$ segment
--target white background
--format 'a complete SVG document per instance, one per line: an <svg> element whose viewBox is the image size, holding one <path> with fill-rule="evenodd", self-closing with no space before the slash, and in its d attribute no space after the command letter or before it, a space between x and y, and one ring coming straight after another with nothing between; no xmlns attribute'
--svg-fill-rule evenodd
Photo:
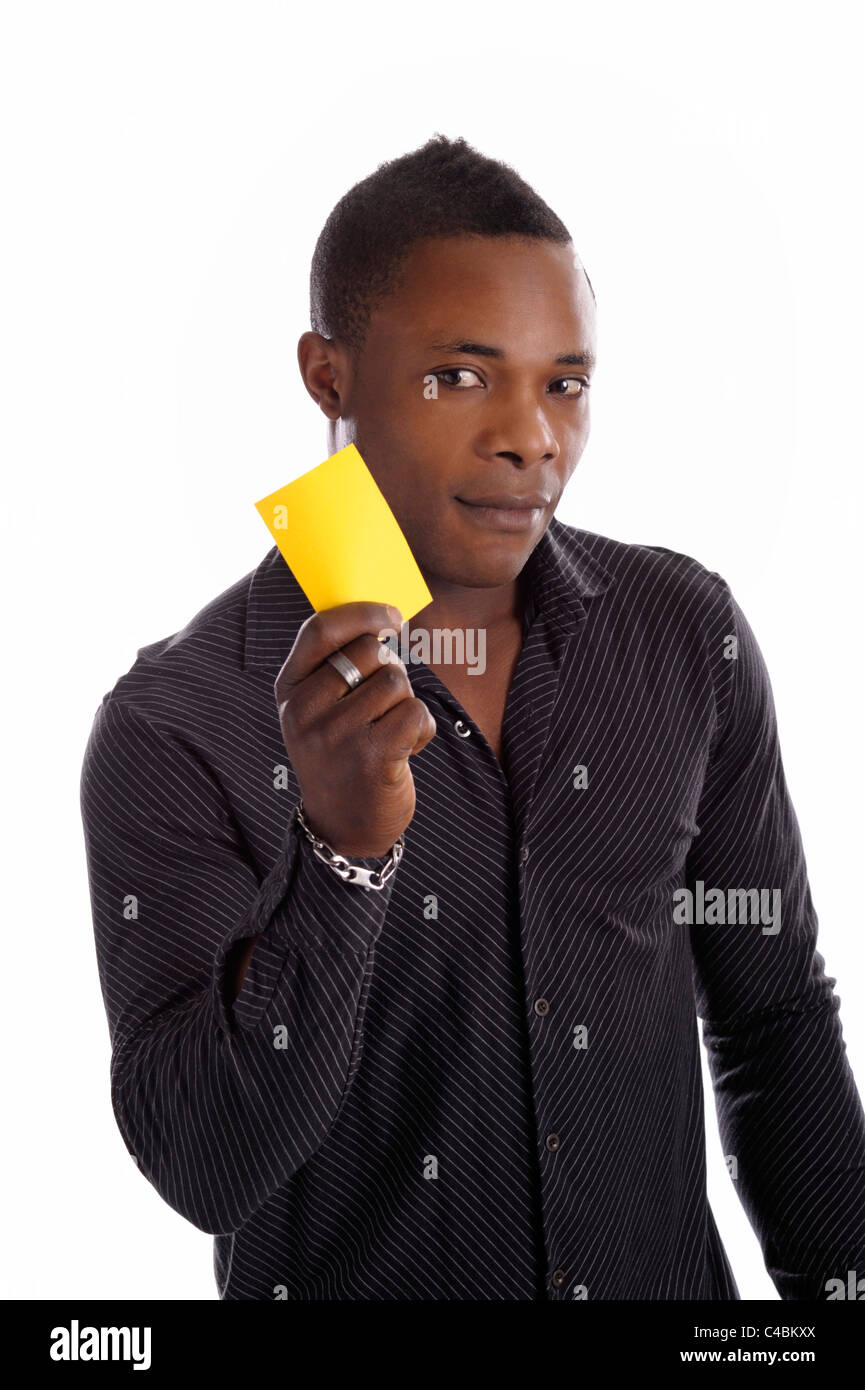
<svg viewBox="0 0 865 1390"><path fill-rule="evenodd" d="M772 677L787 776L803 835L827 968L837 979L849 1059L865 1090L865 969L862 908L861 531L865 285L861 196L863 108L856 5L764 3L379 6L258 3L18 3L4 5L0 38L2 352L7 759L3 1082L9 1123L3 1148L7 1297L215 1299L210 1240L164 1204L130 1160L110 1110L108 1033L96 968L78 801L80 763L96 707L142 646L178 630L202 605L253 568L272 543L252 503L327 456L324 422L299 381L295 343L308 324L308 267L316 237L333 204L357 180L441 130L515 166L566 222L596 288L601 361L592 392L593 434L557 515L616 538L683 550L725 575L756 631ZM744 1299L777 1297L723 1162L706 1072L709 1196Z"/></svg>

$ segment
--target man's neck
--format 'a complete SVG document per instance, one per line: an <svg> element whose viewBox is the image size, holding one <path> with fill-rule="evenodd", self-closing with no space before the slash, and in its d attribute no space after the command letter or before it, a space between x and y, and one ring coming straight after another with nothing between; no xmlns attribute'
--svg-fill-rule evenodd
<svg viewBox="0 0 865 1390"><path fill-rule="evenodd" d="M445 585L438 588L432 583L428 584L434 600L409 625L428 628L451 629L483 628L489 631L512 626L515 621L522 622L527 599L524 576L522 572L510 584L494 589L456 587Z"/></svg>

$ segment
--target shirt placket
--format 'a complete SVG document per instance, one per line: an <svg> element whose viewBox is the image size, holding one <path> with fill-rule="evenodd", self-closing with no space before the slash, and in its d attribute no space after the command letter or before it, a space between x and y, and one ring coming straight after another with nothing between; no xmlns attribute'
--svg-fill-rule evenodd
<svg viewBox="0 0 865 1390"><path fill-rule="evenodd" d="M557 1159L570 1137L556 1125L556 1116L539 1113L537 1099L540 1080L550 1055L545 1022L558 1003L554 982L542 978L544 966L532 948L532 919L530 814L540 768L571 644L577 639L588 617L584 605L575 598L567 612L552 605L531 615L508 694L502 726L502 739L507 775L484 734L459 701L431 669L421 662L409 670L413 689L433 696L447 710L454 739L475 746L495 767L507 791L512 817L518 898L515 904L525 985L526 1044L531 1075L541 1221L546 1269L546 1293L548 1298L565 1298L575 1271L568 1268L568 1253L559 1249L551 1189L555 1181ZM535 978L532 961L540 974Z"/></svg>

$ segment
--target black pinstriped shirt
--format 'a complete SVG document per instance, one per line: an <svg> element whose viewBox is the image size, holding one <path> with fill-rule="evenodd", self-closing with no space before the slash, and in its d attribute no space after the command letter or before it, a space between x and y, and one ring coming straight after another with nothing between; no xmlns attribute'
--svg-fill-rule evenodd
<svg viewBox="0 0 865 1390"><path fill-rule="evenodd" d="M311 607L276 549L174 635L144 647L98 709L82 767L81 795L98 962L112 1045L111 1100L127 1148L162 1198L199 1229L214 1234L214 1268L220 1298L314 1300L738 1299L739 1294L707 1200L698 1016L702 1021L728 1169L782 1299L826 1299L826 1282L865 1268L865 1117L846 1056L833 980L825 974L798 826L785 783L769 680L751 629L723 579L688 556L579 531L554 518L529 560L524 639L504 713L502 766L473 719L426 664L408 664L409 681L437 718L437 735L411 763L418 798L401 865L380 893L345 883L317 858L292 817L300 796L281 737L272 683ZM263 932L234 1005L226 957L233 942Z"/></svg>

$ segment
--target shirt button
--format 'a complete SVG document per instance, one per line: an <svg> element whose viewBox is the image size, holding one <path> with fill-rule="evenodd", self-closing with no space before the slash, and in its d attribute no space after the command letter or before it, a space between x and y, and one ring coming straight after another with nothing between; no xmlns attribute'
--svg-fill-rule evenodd
<svg viewBox="0 0 865 1390"><path fill-rule="evenodd" d="M565 1270L559 1268L554 1271L551 1278L551 1281L554 1287L559 1288L565 1283L567 1276Z"/></svg>
<svg viewBox="0 0 865 1390"><path fill-rule="evenodd" d="M465 725L464 721L460 718L455 721L455 729L459 736L464 738L469 737L471 733L471 729Z"/></svg>
<svg viewBox="0 0 865 1390"><path fill-rule="evenodd" d="M555 1152L560 1146L560 1136L555 1133L551 1133L546 1136L546 1148L551 1152Z"/></svg>
<svg viewBox="0 0 865 1390"><path fill-rule="evenodd" d="M529 856L529 848L527 844L523 844L520 850L519 858L521 863L525 864Z"/></svg>
<svg viewBox="0 0 865 1390"><path fill-rule="evenodd" d="M547 1000L543 997L539 997L534 1002L534 1009L536 1014L540 1016L544 1016L549 1012L550 1006Z"/></svg>

